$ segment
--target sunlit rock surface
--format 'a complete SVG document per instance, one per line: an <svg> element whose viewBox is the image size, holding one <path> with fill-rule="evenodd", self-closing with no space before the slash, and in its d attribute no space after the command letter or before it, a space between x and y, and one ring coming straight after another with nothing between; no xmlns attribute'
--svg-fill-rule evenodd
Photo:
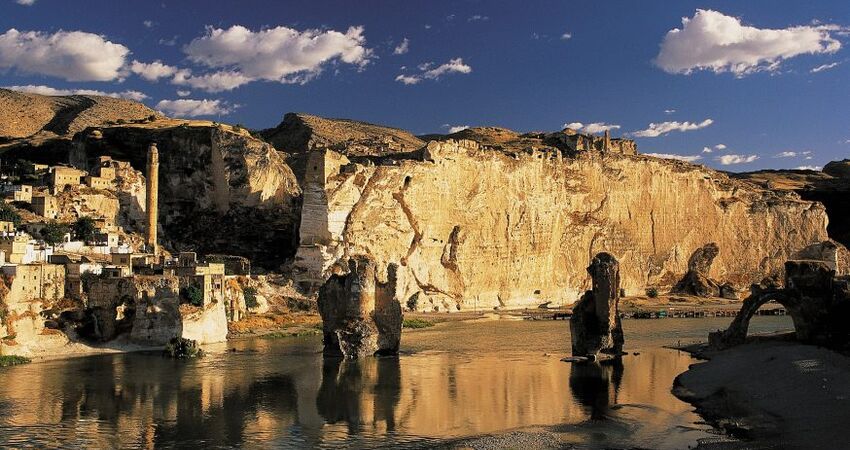
<svg viewBox="0 0 850 450"><path fill-rule="evenodd" d="M686 273L688 260L695 250L713 241L722 249L711 266L711 277L729 282L740 288L782 269L782 263L798 250L826 239L827 216L822 206L789 193L780 194L730 179L726 175L701 166L642 156L628 156L590 151L567 157L556 149L485 148L473 140L430 142L417 158L376 159L350 158L330 150L310 154L305 179L297 265L305 272L307 280L317 285L330 275L333 265L357 254L368 255L377 262L379 280L387 280L385 270L389 263L399 264L397 295L402 304L416 295L418 310L463 310L573 303L589 285L583 268L587 260L600 251L612 253L621 263L621 284L628 294L642 293L647 286L670 287Z"/></svg>

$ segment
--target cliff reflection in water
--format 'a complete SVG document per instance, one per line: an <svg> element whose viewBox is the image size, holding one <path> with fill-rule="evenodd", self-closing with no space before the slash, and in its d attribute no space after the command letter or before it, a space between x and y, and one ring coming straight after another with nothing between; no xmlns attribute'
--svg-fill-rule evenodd
<svg viewBox="0 0 850 450"><path fill-rule="evenodd" d="M627 356L620 365L576 365L559 362L559 356L568 354L569 343L563 323L502 323L450 324L407 335L402 346L412 352L396 358L371 358L358 362L322 361L320 338L237 341L228 344L239 351L228 353L224 347L197 361L176 361L148 354L109 355L39 363L0 370L0 447L41 446L50 447L145 448L178 446L315 447L426 444L441 440L492 433L536 425L590 427L614 439L636 440L646 447L659 448L681 429L698 420L688 406L670 395L673 378L694 360L673 350L645 348L640 356ZM702 324L695 334L717 326L712 322L693 321L691 325ZM656 321L658 327L675 321Z"/></svg>

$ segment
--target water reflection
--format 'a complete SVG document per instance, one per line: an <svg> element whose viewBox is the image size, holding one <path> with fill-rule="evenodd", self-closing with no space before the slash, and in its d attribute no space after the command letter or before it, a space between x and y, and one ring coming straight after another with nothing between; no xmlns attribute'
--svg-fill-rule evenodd
<svg viewBox="0 0 850 450"><path fill-rule="evenodd" d="M622 360L618 359L602 363L598 362L577 363L572 365L569 377L569 384L572 395L579 403L591 408L590 419L597 420L604 419L608 412L609 405L617 403L617 396L623 376L624 366Z"/></svg>
<svg viewBox="0 0 850 450"><path fill-rule="evenodd" d="M176 361L149 354L111 355L40 363L0 370L0 447L128 448L199 447L287 448L404 446L499 432L536 425L559 426L573 434L575 427L589 427L590 434L575 434L576 443L611 448L628 442L651 448L682 448L693 442L693 435L677 432L698 419L688 406L669 394L673 378L693 361L688 355L658 348L658 343L638 336L667 336L664 326L679 326L675 320L659 321L631 337L631 346L646 345L639 356L628 356L619 364L566 364L557 358L569 352L566 328L560 322L453 324L406 335L403 345L410 353L394 358L370 358L355 362L322 359L319 338L238 341L230 344L237 352L214 348L208 357L193 361ZM677 331L677 336L701 336L718 323L696 320L689 322L694 331Z"/></svg>

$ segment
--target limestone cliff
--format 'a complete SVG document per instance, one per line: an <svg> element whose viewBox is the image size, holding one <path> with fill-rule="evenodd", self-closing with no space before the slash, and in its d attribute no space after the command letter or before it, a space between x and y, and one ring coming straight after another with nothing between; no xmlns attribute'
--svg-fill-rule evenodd
<svg viewBox="0 0 850 450"><path fill-rule="evenodd" d="M330 151L313 153L307 165L300 232L301 244L296 260L313 282L346 269L340 264L353 255L366 254L375 259L385 281L385 268L391 263L399 264L398 299L418 309L479 309L499 306L518 307L551 301L556 304L571 303L589 286L584 267L592 255L606 250L620 260L622 287L630 294L642 293L647 286L668 288L686 272L688 259L694 250L712 241L721 247L712 269L713 278L744 286L782 268L782 263L796 251L827 238L824 207L789 193L776 193L730 179L725 175L701 166L649 157L590 151L567 157L557 149L544 147L522 151L496 151L468 140L430 142L419 159L400 159L374 164L368 159L353 164L346 156Z"/></svg>
<svg viewBox="0 0 850 450"><path fill-rule="evenodd" d="M299 219L300 189L290 169L275 149L240 129L203 122L161 121L156 125L127 125L100 128L98 135L88 132L78 134L69 156L71 163L83 168L102 155L130 162L135 169L144 170L146 146L153 141L157 142L160 154L159 215L161 243L168 249L174 251L188 250L203 253L223 253L249 257L260 267L275 268L293 255L297 246L297 230ZM131 212L137 208L144 208L143 195L137 183L129 182L122 198ZM135 224L134 215L122 217Z"/></svg>

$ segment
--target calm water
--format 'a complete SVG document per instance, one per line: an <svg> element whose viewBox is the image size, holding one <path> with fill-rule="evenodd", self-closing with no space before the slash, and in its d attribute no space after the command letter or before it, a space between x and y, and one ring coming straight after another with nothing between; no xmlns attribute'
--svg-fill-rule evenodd
<svg viewBox="0 0 850 450"><path fill-rule="evenodd" d="M567 322L512 322L450 323L404 335L402 356L345 363L322 361L320 337L245 340L212 349L207 357L194 361L175 361L151 354L108 355L46 362L0 370L0 447L129 448L175 448L426 447L465 437L498 434L517 429L556 430L566 441L590 448L619 447L684 448L709 434L689 406L670 395L673 378L695 361L685 354L660 346L705 339L707 331L723 327L732 319L625 320L626 347L641 354L624 358L622 364L603 366L569 364L558 361L570 348ZM756 317L750 327L753 332L791 328L788 317Z"/></svg>

